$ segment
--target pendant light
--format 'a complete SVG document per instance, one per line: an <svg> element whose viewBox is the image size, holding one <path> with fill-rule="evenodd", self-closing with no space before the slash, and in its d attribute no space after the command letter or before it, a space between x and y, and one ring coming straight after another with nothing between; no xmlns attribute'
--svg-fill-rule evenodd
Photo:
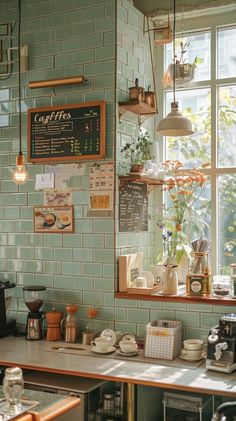
<svg viewBox="0 0 236 421"><path fill-rule="evenodd" d="M175 72L176 68L175 45L175 41L176 7L176 0L174 0L174 11L173 34L173 101L171 104L171 112L164 118L160 121L157 127L157 134L164 136L170 136L174 137L181 136L186 136L190 135L194 133L192 129L191 121L183 116L178 109L178 103L175 97L175 76L176 78Z"/></svg>
<svg viewBox="0 0 236 421"><path fill-rule="evenodd" d="M12 180L17 184L25 184L28 180L28 174L26 169L24 165L24 157L22 151L22 136L21 103L21 0L18 0L18 87L19 93L18 98L18 103L19 111L18 109L19 121L19 153L16 159L16 169L13 174L12 176Z"/></svg>

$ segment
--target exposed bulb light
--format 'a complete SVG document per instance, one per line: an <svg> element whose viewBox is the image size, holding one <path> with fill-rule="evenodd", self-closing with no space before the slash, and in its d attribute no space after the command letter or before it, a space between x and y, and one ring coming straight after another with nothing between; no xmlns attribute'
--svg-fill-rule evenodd
<svg viewBox="0 0 236 421"><path fill-rule="evenodd" d="M21 185L21 184L25 184L28 180L28 173L25 166L24 165L24 156L21 154L19 154L16 159L16 168L14 172L13 171L12 179L14 183Z"/></svg>
<svg viewBox="0 0 236 421"><path fill-rule="evenodd" d="M182 115L178 109L178 103L175 98L175 59L176 61L175 52L175 21L176 17L175 4L175 0L174 1L174 12L173 35L173 63L174 61L173 68L173 101L171 104L171 112L164 118L160 121L157 127L157 133L163 136L170 136L174 137L183 136L187 136L193 134L192 126L191 121Z"/></svg>
<svg viewBox="0 0 236 421"><path fill-rule="evenodd" d="M24 157L22 151L22 132L21 109L21 0L18 0L18 79L19 101L19 114L18 112L19 118L19 153L16 159L16 168L12 175L12 180L17 184L25 184L28 180L28 173L24 165Z"/></svg>

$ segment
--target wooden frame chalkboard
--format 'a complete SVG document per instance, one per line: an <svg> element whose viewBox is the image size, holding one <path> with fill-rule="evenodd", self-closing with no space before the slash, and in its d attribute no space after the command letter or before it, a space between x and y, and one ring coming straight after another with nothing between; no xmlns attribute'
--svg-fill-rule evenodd
<svg viewBox="0 0 236 421"><path fill-rule="evenodd" d="M48 162L86 160L96 160L105 158L105 126L106 112L105 101L96 101L79 104L73 104L61 106L38 108L28 109L28 161L33 163L40 162Z"/></svg>
<svg viewBox="0 0 236 421"><path fill-rule="evenodd" d="M122 186L120 190L119 201L119 232L133 232L148 231L148 200L147 185L139 183L132 182L128 182Z"/></svg>

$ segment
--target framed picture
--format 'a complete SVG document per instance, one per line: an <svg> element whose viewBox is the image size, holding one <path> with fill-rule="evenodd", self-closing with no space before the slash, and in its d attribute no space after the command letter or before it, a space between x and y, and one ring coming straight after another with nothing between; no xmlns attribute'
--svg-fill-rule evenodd
<svg viewBox="0 0 236 421"><path fill-rule="evenodd" d="M73 206L45 206L41 207L34 207L34 231L37 232L60 233L70 233L74 231L73 208Z"/></svg>

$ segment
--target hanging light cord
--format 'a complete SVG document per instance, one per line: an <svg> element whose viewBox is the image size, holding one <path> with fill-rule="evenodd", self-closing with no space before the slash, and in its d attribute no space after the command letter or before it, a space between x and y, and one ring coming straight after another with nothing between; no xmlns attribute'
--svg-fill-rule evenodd
<svg viewBox="0 0 236 421"><path fill-rule="evenodd" d="M18 103L19 109L19 155L22 155L22 133L21 114L21 0L18 0L18 88L19 92L18 90L19 105Z"/></svg>
<svg viewBox="0 0 236 421"><path fill-rule="evenodd" d="M174 0L174 12L173 29L173 55L174 59L173 68L173 99L174 103L176 102L175 99L175 70L176 66L175 59L175 28L176 24L175 20L176 10L176 0Z"/></svg>

